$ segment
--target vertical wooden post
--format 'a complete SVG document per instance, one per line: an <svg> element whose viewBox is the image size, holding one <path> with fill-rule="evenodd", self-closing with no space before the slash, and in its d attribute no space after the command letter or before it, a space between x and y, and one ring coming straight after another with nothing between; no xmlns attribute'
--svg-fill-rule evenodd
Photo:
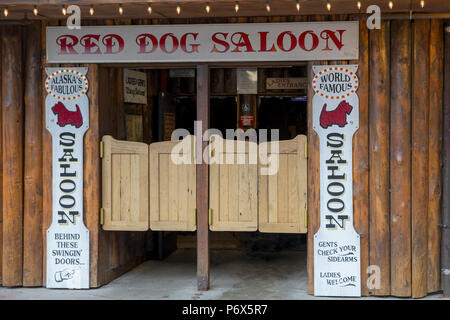
<svg viewBox="0 0 450 320"><path fill-rule="evenodd" d="M307 197L307 261L308 287L308 294L314 294L314 235L319 230L320 226L320 163L319 165L320 151L319 138L313 127L312 102L314 94L312 86L312 79L314 76L312 66L316 64L326 65L327 61L321 61L319 62L309 62L307 66L308 80L308 100L307 104L308 130L308 148L307 152L308 158L308 175L307 179L309 187ZM314 16L309 19L312 21L326 21L326 16Z"/></svg>
<svg viewBox="0 0 450 320"><path fill-rule="evenodd" d="M84 200L84 218L85 224L90 232L90 286L95 287L99 286L99 269L98 260L100 248L99 247L99 238L100 228L99 217L101 198L101 161L99 155L100 134L99 103L99 66L95 64L89 64L87 76L89 83L89 89L87 94L89 99L89 128L86 133L84 139L84 176L83 180L84 188L83 194Z"/></svg>
<svg viewBox="0 0 450 320"><path fill-rule="evenodd" d="M412 86L413 90L412 101L412 190L411 194L412 198L412 239L411 243L412 247L412 297L417 298L427 295L427 271L428 267L427 258L427 238L428 198L428 145L429 113L429 46L430 20L416 20L413 24L413 65Z"/></svg>
<svg viewBox="0 0 450 320"><path fill-rule="evenodd" d="M27 49L25 61L26 68L25 73L25 152L24 159L25 163L24 170L24 227L23 248L24 252L23 263L23 286L42 286L42 279L43 264L42 242L42 155L42 115L43 111L42 104L41 67L41 26L40 22L34 22L27 27L26 38L26 45Z"/></svg>
<svg viewBox="0 0 450 320"><path fill-rule="evenodd" d="M444 71L445 75L444 90L443 123L443 142L442 159L443 163L442 176L443 189L442 204L442 223L443 227L442 232L442 267L442 284L444 296L450 297L450 22L446 22L445 43L445 62Z"/></svg>
<svg viewBox="0 0 450 320"><path fill-rule="evenodd" d="M47 230L50 226L52 221L52 156L53 158L52 149L52 137L50 133L46 128L45 123L45 112L42 112L43 125L42 128L42 142L43 146L42 151L43 156L42 160L43 166L42 172L43 176L42 192L43 196L43 214L42 221L43 243L43 283L46 284L46 242ZM59 20L50 20L48 21L42 21L41 45L42 71L42 83L44 83L47 77L45 69L47 67L58 67L60 64L48 64L46 60L46 26L59 26ZM43 108L45 111L45 106L46 94L42 94L42 102Z"/></svg>
<svg viewBox="0 0 450 320"><path fill-rule="evenodd" d="M307 259L308 281L308 293L312 295L314 292L314 235L318 230L320 226L320 209L319 196L320 192L319 183L320 179L319 152L319 138L317 134L313 129L312 101L314 94L312 86L312 80L314 76L312 68L315 63L309 62L308 65L308 100L307 104L308 130L308 142L307 147L308 161L307 178L309 189L308 187L307 202L307 231Z"/></svg>
<svg viewBox="0 0 450 320"><path fill-rule="evenodd" d="M361 282L361 294L366 297L369 293L367 286L367 270L369 259L369 184L369 149L368 145L369 139L369 44L369 35L365 20L360 22L359 61L351 62L358 64L358 74L360 86L358 90L359 102L359 129L356 133L353 139L353 165L354 219L354 225L355 229L360 235Z"/></svg>
<svg viewBox="0 0 450 320"><path fill-rule="evenodd" d="M381 273L380 288L372 290L374 295L390 295L390 245L389 222L389 114L390 102L389 95L390 91L389 62L389 53L390 47L389 43L390 25L388 21L383 21L380 30L370 30L370 65L369 120L369 193L370 205L369 214L370 218L369 225L370 234L369 239L370 265L379 265Z"/></svg>
<svg viewBox="0 0 450 320"><path fill-rule="evenodd" d="M0 267L0 284L2 284L2 280L3 250L3 210L0 210ZM3 208L3 173L2 156L0 155L0 208ZM0 40L0 74L2 74L2 44ZM2 143L2 112L0 111L0 144ZM0 76L0 110L1 110L2 106L2 91L1 87L3 82ZM3 27L0 27L0 38L2 37L3 31ZM2 149L1 145L0 146L0 153L2 153Z"/></svg>
<svg viewBox="0 0 450 320"><path fill-rule="evenodd" d="M442 190L441 179L441 162L442 140L442 113L443 91L443 80L444 76L443 69L444 34L443 21L436 19L431 20L430 35L430 83L429 106L430 110L429 115L429 192L428 215L428 270L427 289L428 293L435 292L440 290L440 226L439 228L441 210L440 210Z"/></svg>
<svg viewBox="0 0 450 320"><path fill-rule="evenodd" d="M3 286L22 286L23 250L23 159L24 141L23 137L24 127L23 85L22 48L22 31L19 25L4 25L4 32L1 39L3 52L2 61L2 127L3 131L2 144L3 169L3 249L2 282Z"/></svg>
<svg viewBox="0 0 450 320"><path fill-rule="evenodd" d="M411 21L391 21L391 120L390 151L391 219L391 295L409 297L411 293L411 196L411 168L410 164L411 158L411 44Z"/></svg>
<svg viewBox="0 0 450 320"><path fill-rule="evenodd" d="M197 282L198 290L208 290L210 282L210 267L209 236L209 221L208 217L209 203L209 169L207 164L201 158L201 164L197 164L197 170L196 193L197 197L196 201L197 205ZM210 120L209 99L209 69L208 65L197 65L197 121L202 121L202 133L208 129ZM207 147L207 142L202 142L202 151ZM197 139L202 139L202 137L197 137ZM200 154L204 154L201 150Z"/></svg>

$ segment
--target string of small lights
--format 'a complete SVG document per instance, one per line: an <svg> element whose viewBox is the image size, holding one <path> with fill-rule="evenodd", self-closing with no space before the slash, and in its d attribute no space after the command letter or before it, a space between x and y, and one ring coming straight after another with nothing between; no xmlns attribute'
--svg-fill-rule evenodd
<svg viewBox="0 0 450 320"><path fill-rule="evenodd" d="M330 11L332 10L332 5L331 0L325 0L325 5L327 10ZM237 15L240 8L240 4L239 1L234 1L234 9ZM205 10L208 15L211 11L211 6L210 2L205 2ZM295 0L295 6L297 11L300 12L301 8L301 0ZM32 11L35 17L39 14L38 6L34 4ZM124 8L122 4L118 4L118 11L120 15L124 15ZM271 6L269 1L265 1L265 7L267 12L270 13L271 11ZM180 3L176 3L176 12L179 16L181 13L181 7ZM94 6L90 4L89 9L89 13L92 17L95 13ZM61 5L61 11L64 16L67 15L67 9L65 5ZM3 9L3 14L6 18L9 14L9 10L6 5ZM394 0L388 0L388 5L389 9L394 9ZM148 14L152 15L152 4L148 2L147 7ZM362 4L362 0L357 0L356 3L358 10L361 10ZM425 8L425 0L420 0L419 4L421 8Z"/></svg>

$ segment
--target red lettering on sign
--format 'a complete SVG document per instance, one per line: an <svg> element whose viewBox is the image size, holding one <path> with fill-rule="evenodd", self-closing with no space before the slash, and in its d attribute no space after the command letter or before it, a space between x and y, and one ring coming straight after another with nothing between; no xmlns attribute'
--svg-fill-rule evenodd
<svg viewBox="0 0 450 320"><path fill-rule="evenodd" d="M241 52L240 48L245 46L245 51L243 52L255 52L255 51L252 47L248 34L241 32L235 32L231 37L231 42L236 46L234 50L231 51L234 52ZM237 40L236 36L238 36Z"/></svg>
<svg viewBox="0 0 450 320"><path fill-rule="evenodd" d="M228 35L228 33L224 33L218 32L212 35L212 41L215 43L211 52L215 52L224 53L228 51L230 47L229 43L226 41L225 41ZM216 44L220 45L224 47L224 49L222 50L217 49ZM220 35L224 37L224 39L223 40L218 38L218 35Z"/></svg>
<svg viewBox="0 0 450 320"><path fill-rule="evenodd" d="M59 54L61 55L70 54L78 54L74 48L73 47L78 44L78 39L76 36L70 35L61 35L56 39L56 43L60 46L60 50Z"/></svg>
<svg viewBox="0 0 450 320"><path fill-rule="evenodd" d="M100 37L99 35L88 34L84 36L80 39L80 41L81 45L85 48L84 53L85 54L101 54L100 48L98 46L98 41ZM91 50L96 49L96 52ZM95 39L95 42L91 41Z"/></svg>
<svg viewBox="0 0 450 320"><path fill-rule="evenodd" d="M198 46L199 48L200 44L192 44L190 45L191 49L189 51L186 46L187 38L188 36L192 36L194 41L195 39L196 41L198 34L199 33L186 33L181 37L180 44L182 50L187 53L191 53L198 52Z"/></svg>
<svg viewBox="0 0 450 320"><path fill-rule="evenodd" d="M276 49L274 43L269 51L268 49L267 51L267 38L268 32L259 32L260 38L260 48L259 52L276 52Z"/></svg>
<svg viewBox="0 0 450 320"><path fill-rule="evenodd" d="M308 51L312 51L316 49L319 43L319 39L318 37L313 31L309 30L302 33L299 38L299 45L303 50ZM312 44L311 48L307 49L305 46L305 39L308 34L310 34L312 39Z"/></svg>
<svg viewBox="0 0 450 320"><path fill-rule="evenodd" d="M156 37L154 35L150 34L141 34L136 37L136 42L139 46L140 49L138 53L140 54L145 53L153 53L158 47L158 41ZM148 45L150 44L151 41L152 46L150 50L148 51L146 50ZM146 41L150 39L150 42Z"/></svg>
<svg viewBox="0 0 450 320"><path fill-rule="evenodd" d="M333 31L329 30L323 30L320 35L322 39L326 40L326 46L323 50L322 48L323 51L328 51L333 50L329 48L329 40L331 37L331 39L340 51L343 46L342 40L342 36L345 31L346 30L337 30L337 31L339 34L339 40L336 35Z"/></svg>
<svg viewBox="0 0 450 320"><path fill-rule="evenodd" d="M170 54L174 52L178 49L179 43L178 39L171 33L167 33L162 36L159 43L160 45L161 50L166 53ZM172 48L169 52L166 47L166 42L168 37L170 37L172 40Z"/></svg>
<svg viewBox="0 0 450 320"><path fill-rule="evenodd" d="M106 46L106 50L105 53L108 54L116 54L120 52L124 49L124 42L123 38L118 35L114 34L109 34L105 36L104 36L102 40L102 43ZM115 46L118 45L118 48L114 53L113 48Z"/></svg>
<svg viewBox="0 0 450 320"><path fill-rule="evenodd" d="M297 40L295 36L289 31L285 31L287 32L283 32L278 36L277 40L277 44L280 49L285 52L288 52L293 51L297 44ZM286 35L288 35L291 43L289 49L286 49L284 46L284 39Z"/></svg>

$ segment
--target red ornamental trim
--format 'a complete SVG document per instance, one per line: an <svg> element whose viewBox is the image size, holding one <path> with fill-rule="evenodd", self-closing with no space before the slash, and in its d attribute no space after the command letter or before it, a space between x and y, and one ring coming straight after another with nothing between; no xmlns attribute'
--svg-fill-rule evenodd
<svg viewBox="0 0 450 320"><path fill-rule="evenodd" d="M77 99L86 93L88 88L88 83L87 78L85 75L78 71L71 69L62 69L64 70L59 70L53 73L46 79L45 86L47 92L54 97L59 100L65 100L63 101L69 100L73 100ZM49 88L49 83L52 77L56 76L57 75L61 73L72 73L77 75L83 79L84 83L84 88L81 93L75 96L69 97L65 97L59 96L52 92Z"/></svg>
<svg viewBox="0 0 450 320"><path fill-rule="evenodd" d="M349 69L341 67L330 67L324 69L317 74L316 75L313 79L313 88L315 93L319 95L328 99L343 99L351 95L356 92L356 91L359 86L359 82L356 74L349 70ZM352 91L346 94L341 96L333 97L326 95L319 91L316 84L319 77L319 76L328 71L343 71L350 74L355 80L355 85Z"/></svg>

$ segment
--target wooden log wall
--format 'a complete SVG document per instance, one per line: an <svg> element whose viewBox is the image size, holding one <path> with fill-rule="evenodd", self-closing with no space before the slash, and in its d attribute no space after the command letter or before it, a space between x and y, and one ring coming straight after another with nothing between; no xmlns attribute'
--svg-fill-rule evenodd
<svg viewBox="0 0 450 320"><path fill-rule="evenodd" d="M310 78L312 64L359 63L360 128L353 139L354 215L355 227L361 236L361 270L363 295L384 295L421 297L441 289L440 268L440 205L442 198L441 183L442 115L444 43L443 21L438 20L384 21L380 30L367 30L364 22L360 22L360 57L358 61L308 62ZM39 286L45 283L45 232L51 220L51 137L43 126L45 98L39 85L38 60L45 68L45 25L60 25L57 21L42 22L41 51L33 50L24 55L22 45L33 47L29 37L39 38L36 24L23 27L10 25L1 27L1 79L9 79L1 82L0 99L2 106L0 139L2 143L0 165L2 211L0 215L0 278L4 286ZM142 245L145 240L135 233L109 233L101 230L98 212L100 204L100 161L98 157L98 145L101 135L109 132L121 140L125 137L123 101L121 69L87 65L89 69L89 97L91 105L91 127L85 138L85 222L91 232L91 286L96 287L109 282L144 259ZM319 227L319 141L310 124L308 134L308 183L311 187L308 193L308 292L313 293L313 266L312 237ZM252 18L249 22L278 21L323 21L337 19L329 16ZM213 85L217 92L236 86L229 83L235 77L225 75L234 69L217 70L217 74L224 74L224 80L218 79ZM380 286L376 288L367 285L367 266L380 266ZM161 23L157 20L127 21L110 21L99 22L99 24ZM246 22L247 19L230 18L222 22ZM43 158L34 156L41 147ZM41 82L45 77L45 72L40 70ZM25 141L30 150L21 149ZM31 133L41 130L42 136ZM101 81L115 78L115 82Z"/></svg>
<svg viewBox="0 0 450 320"><path fill-rule="evenodd" d="M358 93L360 101L360 128L354 136L353 145L354 212L354 227L361 236L361 261L362 295L411 297L418 298L441 289L440 274L440 248L441 233L439 225L441 213L440 206L442 194L441 171L443 82L444 41L443 20L421 20L417 21L384 21L380 30L368 30L364 22L360 22L360 61L340 61L336 63L357 63L360 86ZM313 294L314 283L312 242L314 233L319 229L319 187L310 187L308 197L308 293ZM319 181L319 141L309 124L308 137L308 185L317 186ZM374 275L374 268L368 273L367 266L379 266L380 284L377 288L375 278L367 284L368 276ZM316 16L312 20L321 21L324 17ZM307 108L311 111L311 101ZM316 63L311 61L309 68Z"/></svg>

